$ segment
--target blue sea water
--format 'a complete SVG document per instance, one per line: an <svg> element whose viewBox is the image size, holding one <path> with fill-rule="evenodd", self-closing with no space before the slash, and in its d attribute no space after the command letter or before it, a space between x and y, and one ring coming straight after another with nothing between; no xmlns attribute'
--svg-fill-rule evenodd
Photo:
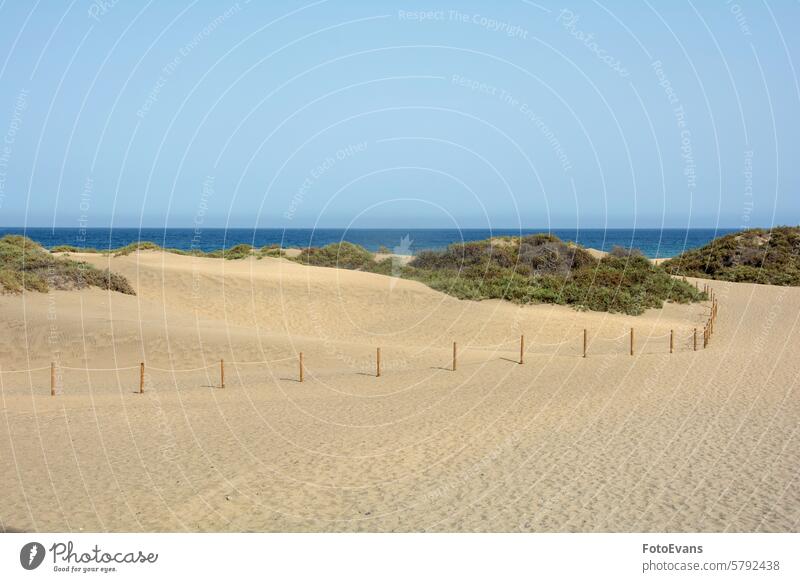
<svg viewBox="0 0 800 582"><path fill-rule="evenodd" d="M121 247L136 241L150 241L164 247L188 250L194 249L210 251L245 243L258 247L274 243L289 248L317 247L344 240L364 247L375 252L382 245L399 254L412 254L422 250L439 249L455 242L480 240L495 236L511 235L515 236L545 232L550 232L563 240L572 241L584 246L608 251L616 245L628 248L637 248L650 258L669 257L677 255L686 250L701 246L736 229L567 229L412 229L218 229L206 228L197 231L192 228L99 228L89 229L67 228L22 228L0 227L0 236L7 234L23 234L48 248L59 245L105 249Z"/></svg>

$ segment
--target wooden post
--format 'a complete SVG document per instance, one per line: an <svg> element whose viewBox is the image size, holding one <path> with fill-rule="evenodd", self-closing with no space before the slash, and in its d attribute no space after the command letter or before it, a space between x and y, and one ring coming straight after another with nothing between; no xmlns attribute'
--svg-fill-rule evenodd
<svg viewBox="0 0 800 582"><path fill-rule="evenodd" d="M524 335L520 335L520 354L519 363L520 365L524 364Z"/></svg>
<svg viewBox="0 0 800 582"><path fill-rule="evenodd" d="M376 377L380 377L381 375L381 349L382 348L378 347L376 353Z"/></svg>
<svg viewBox="0 0 800 582"><path fill-rule="evenodd" d="M302 383L304 380L304 369L303 352L299 352L299 381Z"/></svg>
<svg viewBox="0 0 800 582"><path fill-rule="evenodd" d="M694 351L697 351L697 328L694 328L693 333L693 347Z"/></svg>
<svg viewBox="0 0 800 582"><path fill-rule="evenodd" d="M583 330L583 358L587 358L587 330L585 327Z"/></svg>
<svg viewBox="0 0 800 582"><path fill-rule="evenodd" d="M672 354L674 350L674 330L670 330L670 347L669 345L670 354Z"/></svg>
<svg viewBox="0 0 800 582"><path fill-rule="evenodd" d="M51 362L50 386L51 388L51 396L55 396L56 377L55 368L55 363Z"/></svg>
<svg viewBox="0 0 800 582"><path fill-rule="evenodd" d="M457 346L456 342L453 342L453 351L452 366L452 370L456 372L457 364Z"/></svg>
<svg viewBox="0 0 800 582"><path fill-rule="evenodd" d="M705 329L704 327L704 333L703 346L704 350L707 346L708 342L708 330L707 325Z"/></svg>
<svg viewBox="0 0 800 582"><path fill-rule="evenodd" d="M699 284L696 280L695 283L696 291L699 291Z"/></svg>
<svg viewBox="0 0 800 582"><path fill-rule="evenodd" d="M145 370L145 366L144 362L140 362L140 376L139 389L139 393L142 394L144 393L144 386Z"/></svg>
<svg viewBox="0 0 800 582"><path fill-rule="evenodd" d="M630 328L630 355L633 356L634 354L634 328Z"/></svg>
<svg viewBox="0 0 800 582"><path fill-rule="evenodd" d="M225 388L224 369L224 361L222 358L220 361L220 387L224 389Z"/></svg>

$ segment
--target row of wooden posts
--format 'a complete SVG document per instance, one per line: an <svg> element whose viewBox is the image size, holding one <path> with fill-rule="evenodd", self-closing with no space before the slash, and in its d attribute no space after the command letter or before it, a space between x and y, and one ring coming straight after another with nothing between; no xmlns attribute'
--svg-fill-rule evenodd
<svg viewBox="0 0 800 582"><path fill-rule="evenodd" d="M139 393L143 395L145 384L145 365L143 361L139 366ZM713 329L713 323L714 315L709 320L704 331L704 348L708 345L710 336ZM305 373L304 366L304 353L300 351L298 355L299 373L299 382L304 382ZM56 395L56 364L51 362L51 397ZM525 342L525 337L521 334L519 346L519 365L524 364ZM457 370L458 347L457 342L453 342L452 361L452 372ZM379 346L376 350L376 377L381 377L381 349ZM225 372L224 361L222 358L219 363L220 383L220 388L225 388ZM583 328L583 350L582 357L586 358L588 354L588 330ZM635 356L635 329L630 327L630 355ZM670 330L669 353L674 353L674 330ZM697 349L697 328L694 328L693 344L695 352ZM712 313L717 312L713 309Z"/></svg>
<svg viewBox="0 0 800 582"><path fill-rule="evenodd" d="M708 294L711 302L711 307L709 316L704 327L703 336L703 348L707 347L714 332L714 328L718 312L719 305L714 290L707 285L705 285L704 291Z"/></svg>
<svg viewBox="0 0 800 582"><path fill-rule="evenodd" d="M139 393L144 394L145 378L145 363L141 362L139 366ZM304 353L300 351L298 355L299 373L299 382L304 382L305 373L304 366ZM56 364L51 362L51 397L56 395ZM713 316L706 325L704 332L704 349L708 344L710 336L713 329ZM519 345L519 365L524 364L525 342L525 337L521 334ZM220 388L225 388L225 367L224 358L219 361ZM458 345L454 340L452 350L452 371L457 371ZM381 349L379 346L376 350L376 377L381 377L382 368L381 363ZM583 348L582 357L586 358L588 354L588 330L583 328ZM630 327L630 355L635 356L635 329ZM674 353L674 330L670 330L669 353ZM694 350L697 351L697 328L694 328Z"/></svg>
<svg viewBox="0 0 800 582"><path fill-rule="evenodd" d="M705 349L709 344L714 331L714 326L718 312L719 306L713 289L706 284L703 291L708 294L711 302L711 310L703 329L703 348ZM141 362L139 366L139 394L143 394L145 385L145 363ZM51 397L56 395L56 364L52 362L50 367L51 375ZM521 334L519 345L519 365L524 364L525 344L525 337ZM630 328L629 352L631 356L635 356L635 332L633 327ZM381 347L376 347L376 377L381 377ZM304 353L299 351L299 382L304 382ZM452 350L452 371L457 371L457 360L458 352L457 343L454 340ZM225 375L224 358L219 361L220 383L220 388L225 388ZM588 342L588 330L583 328L583 358L587 358ZM669 353L674 353L674 330L670 330L669 339ZM698 329L693 328L693 350L698 351ZM696 288L700 289L696 282Z"/></svg>

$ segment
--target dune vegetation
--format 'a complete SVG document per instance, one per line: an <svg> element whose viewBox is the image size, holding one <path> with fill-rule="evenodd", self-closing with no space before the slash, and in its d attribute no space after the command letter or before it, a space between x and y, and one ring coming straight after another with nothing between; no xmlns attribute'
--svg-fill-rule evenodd
<svg viewBox="0 0 800 582"><path fill-rule="evenodd" d="M109 254L117 257L126 256L139 251L149 251L166 252L180 255L210 258L222 258L230 260L238 260L252 257L259 259L266 257L281 257L284 251L276 244L266 245L259 249L247 244L238 244L228 248L211 251L203 251L199 249L187 250L163 247L150 241L138 241L122 247L107 249L100 249L89 247L78 247L71 245L60 245L49 249L53 253L76 253Z"/></svg>
<svg viewBox="0 0 800 582"><path fill-rule="evenodd" d="M20 235L6 235L0 239L0 289L6 293L18 293L24 290L46 292L51 289L80 289L93 286L135 296L135 292L125 277L106 270L101 270L86 263L55 255L28 238Z"/></svg>
<svg viewBox="0 0 800 582"><path fill-rule="evenodd" d="M369 251L358 245L344 241L317 248L315 247L304 248L294 260L303 264L315 266L329 267L376 272L376 266L374 255Z"/></svg>
<svg viewBox="0 0 800 582"><path fill-rule="evenodd" d="M617 248L602 258L595 258L586 249L548 234L538 234L522 237L498 237L487 240L453 244L442 250L420 252L406 265L390 257L377 262L375 254L358 245L344 241L318 248L306 248L290 259L304 265L349 269L401 277L418 281L457 298L471 300L502 299L521 304L536 303L556 303L587 310L640 314L649 308L661 308L665 301L688 303L706 298L694 287L672 276L676 272L655 266L637 250ZM184 255L235 260L248 258L285 257L285 250L274 244L260 248L244 244L209 252L163 248L153 242L141 241L117 249L101 250L63 246L52 248L53 253L93 252L124 256L137 251L161 251ZM29 240L39 253L56 258ZM12 278L8 288L20 287L19 279ZM40 279L32 278L28 285L38 286ZM66 262L62 265L82 263Z"/></svg>
<svg viewBox="0 0 800 582"><path fill-rule="evenodd" d="M449 245L445 250L420 252L407 266L399 266L390 258L375 263L373 255L361 247L344 242L317 249L306 249L294 260L311 265L345 268L398 276L419 281L435 289L461 299L477 300L502 299L518 303L557 303L590 310L640 314L649 308L660 308L665 301L686 303L706 298L695 287L672 277L665 271L655 266L637 251L616 248L604 258L597 259L584 249L547 234L538 234L521 238L507 237Z"/></svg>
<svg viewBox="0 0 800 582"><path fill-rule="evenodd" d="M704 246L687 251L663 264L664 268L671 274L706 278L737 282L746 282L787 286L800 286L800 227L791 227L783 226L770 229L752 229L727 235L716 239Z"/></svg>
<svg viewBox="0 0 800 582"><path fill-rule="evenodd" d="M660 308L666 300L684 304L704 298L693 286L671 277L640 254L617 249L602 259L596 259L581 247L564 242L552 235L539 234L516 239L504 239L452 245L443 251L422 253L412 261L404 274L443 292L465 299L504 299L518 303L555 303L597 311L619 312L635 315L643 313L647 308Z"/></svg>

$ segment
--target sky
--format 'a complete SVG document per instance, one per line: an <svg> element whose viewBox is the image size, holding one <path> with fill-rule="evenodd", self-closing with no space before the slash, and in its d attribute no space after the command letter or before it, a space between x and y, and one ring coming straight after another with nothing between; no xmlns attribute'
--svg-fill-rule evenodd
<svg viewBox="0 0 800 582"><path fill-rule="evenodd" d="M717 1L492 2L278 1L262 2L0 1L0 226L113 227L585 228L742 227L800 223L800 129L799 44L800 3L793 1Z"/></svg>

